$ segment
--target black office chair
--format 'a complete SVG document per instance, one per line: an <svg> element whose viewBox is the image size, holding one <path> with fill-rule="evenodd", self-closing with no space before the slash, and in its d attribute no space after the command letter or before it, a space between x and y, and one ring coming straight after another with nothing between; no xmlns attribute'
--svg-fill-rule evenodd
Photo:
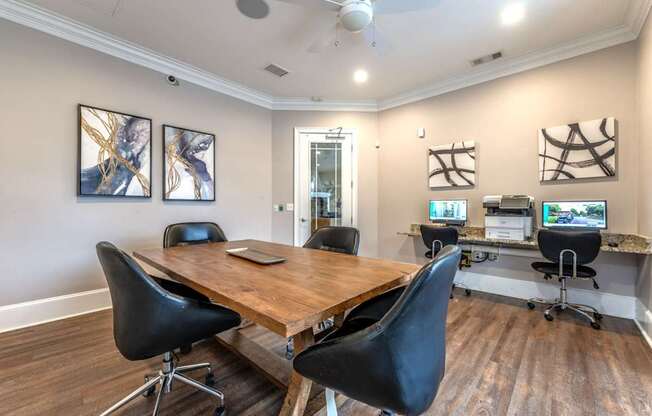
<svg viewBox="0 0 652 416"><path fill-rule="evenodd" d="M531 265L536 271L543 273L546 280L552 279L555 275L559 280L561 285L559 298L552 300L537 298L529 299L527 304L530 309L535 309L535 303L550 305L545 309L544 316L549 322L554 319L550 311L557 310L562 311L568 309L572 310L589 319L592 327L600 330L599 322L603 316L592 306L569 303L567 296L567 279L592 279L595 290L600 288L595 279L597 272L592 268L585 265L591 263L599 255L601 244L601 236L599 232L588 232L558 231L542 229L538 233L538 243L540 251L549 262L535 262Z"/></svg>
<svg viewBox="0 0 652 416"><path fill-rule="evenodd" d="M162 368L156 376L145 376L145 384L105 411L102 416L110 414L140 395L148 396L155 393L156 385L160 385L153 413L158 414L162 395L170 392L173 381L178 381L196 388L219 399L220 404L215 410L215 416L224 414L223 393L209 386L215 383L210 363L181 366L177 366L173 359L172 351L183 345L188 345L239 325L241 320L238 314L226 308L209 303L175 295L165 290L154 281L131 257L108 242L100 242L96 248L98 257L107 279L113 306L113 316L114 338L119 351L128 361L144 360L159 355L163 355ZM187 371L207 369L206 385L186 377Z"/></svg>
<svg viewBox="0 0 652 416"><path fill-rule="evenodd" d="M217 224L209 222L189 222L174 224L167 226L164 233L164 238L163 245L165 248L185 245L190 245L217 242L224 242L228 241L222 229Z"/></svg>
<svg viewBox="0 0 652 416"><path fill-rule="evenodd" d="M425 254L425 258L433 259L433 252L435 257L443 247L450 245L457 245L458 243L459 234L457 229L453 227L446 227L421 224L420 227L420 232L424 243L428 250ZM471 290L462 283L453 283L450 298L452 299L454 296L453 292L456 287L464 288L466 296L470 296Z"/></svg>
<svg viewBox="0 0 652 416"><path fill-rule="evenodd" d="M357 255L359 246L360 238L359 232L356 228L348 227L327 226L317 229L302 247L307 248L331 251L336 252L353 255Z"/></svg>
<svg viewBox="0 0 652 416"><path fill-rule="evenodd" d="M223 242L228 241L222 229L217 224L209 222L190 222L186 223L178 223L167 226L164 232L163 243L164 248L189 245L203 244L213 242ZM202 294L187 286L172 280L152 276L164 289L180 296L192 298L198 300L209 301L209 298ZM184 347L182 352L189 352L190 348Z"/></svg>
<svg viewBox="0 0 652 416"><path fill-rule="evenodd" d="M386 413L394 412L407 415L420 415L428 409L436 396L439 385L444 375L446 342L445 337L448 306L448 291L455 275L461 256L461 250L455 246L447 246L439 252L435 259L421 269L396 302L380 320L354 314L355 310L346 318L342 327L319 343L298 354L293 363L296 372L327 388L327 407L329 416L336 414L333 390L381 410Z"/></svg>

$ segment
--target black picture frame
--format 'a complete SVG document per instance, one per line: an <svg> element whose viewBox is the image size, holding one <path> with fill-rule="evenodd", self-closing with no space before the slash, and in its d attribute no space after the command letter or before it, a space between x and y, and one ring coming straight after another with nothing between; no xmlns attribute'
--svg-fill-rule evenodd
<svg viewBox="0 0 652 416"><path fill-rule="evenodd" d="M162 197L163 201L175 201L198 202L212 202L216 201L216 169L216 135L212 133L202 131L168 124L162 124L162 157L163 161L162 166ZM213 176L212 179L212 199L182 198L171 198L167 196L168 192L167 187L168 163L166 140L166 129L173 129L195 133L202 135L210 136L212 139L212 165Z"/></svg>
<svg viewBox="0 0 652 416"><path fill-rule="evenodd" d="M88 105L79 103L78 106L78 133L77 164L77 196L87 198L87 197L106 198L121 198L128 199L132 198L141 199L151 199L152 195L152 176L153 172L152 165L152 154L153 136L152 132L153 126L152 119L145 117L107 109L95 106ZM149 125L148 151L149 153L149 170L148 187L147 192L142 195L135 195L103 193L92 193L84 192L82 180L83 137L82 116L82 112L84 108L96 110L108 113L116 114L122 116L134 118L147 121Z"/></svg>

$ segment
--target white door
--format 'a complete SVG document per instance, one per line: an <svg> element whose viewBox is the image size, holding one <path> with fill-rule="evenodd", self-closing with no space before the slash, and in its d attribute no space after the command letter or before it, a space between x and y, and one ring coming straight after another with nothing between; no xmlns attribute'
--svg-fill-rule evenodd
<svg viewBox="0 0 652 416"><path fill-rule="evenodd" d="M354 132L349 130L297 129L295 137L295 245L302 246L315 230L324 226L356 226L355 199L354 166L356 162L354 140Z"/></svg>

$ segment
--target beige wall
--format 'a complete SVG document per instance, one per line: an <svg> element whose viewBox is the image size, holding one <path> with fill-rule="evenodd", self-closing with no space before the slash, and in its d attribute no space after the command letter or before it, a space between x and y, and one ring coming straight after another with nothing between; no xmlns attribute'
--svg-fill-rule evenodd
<svg viewBox="0 0 652 416"><path fill-rule="evenodd" d="M648 16L648 20L638 40L638 97L639 140L640 144L639 153L640 180L638 189L639 197L639 230L641 234L652 237L652 113L652 21ZM648 256L641 260L641 270L637 287L637 296L648 310L652 310L652 259ZM648 321L648 333L652 335L652 322Z"/></svg>
<svg viewBox="0 0 652 416"><path fill-rule="evenodd" d="M410 223L426 220L427 200L437 198L465 198L469 200L470 224L482 226L484 215L481 202L484 195L521 193L534 196L539 204L542 199L581 199L606 198L609 204L609 227L614 232L633 233L637 231L637 151L635 104L635 71L636 43L619 46L387 111L381 113L379 126L381 146L379 164L379 243L381 256L396 257L405 243L405 237L398 237L395 232L407 230ZM617 176L614 180L563 184L541 184L538 179L538 129L578 121L594 119L607 116L615 116L619 123L618 133ZM428 188L427 148L431 145L448 143L461 140L475 140L477 148L477 185L471 189L433 191ZM426 127L426 140L416 138L417 127Z"/></svg>
<svg viewBox="0 0 652 416"><path fill-rule="evenodd" d="M229 238L271 238L271 112L267 110L185 83L177 88L167 86L163 75L41 33L0 20L0 200L0 305L78 292L103 287L105 283L93 248L99 240L109 240L129 251L138 247L161 246L164 225L175 222L193 220L211 220L221 224ZM93 199L76 197L77 125L77 103L82 103L153 118L153 199L147 200ZM163 203L161 199L162 123L170 123L215 133L217 137L216 154L216 203Z"/></svg>
<svg viewBox="0 0 652 416"><path fill-rule="evenodd" d="M294 198L294 127L340 127L357 129L358 138L358 226L361 234L360 255L377 256L378 252L377 242L378 222L377 214L378 200L378 164L376 144L378 137L377 125L378 117L375 113L284 111L283 111L274 111L273 116L272 150L273 204L281 204L292 202ZM274 212L272 233L274 241L293 244L293 212Z"/></svg>

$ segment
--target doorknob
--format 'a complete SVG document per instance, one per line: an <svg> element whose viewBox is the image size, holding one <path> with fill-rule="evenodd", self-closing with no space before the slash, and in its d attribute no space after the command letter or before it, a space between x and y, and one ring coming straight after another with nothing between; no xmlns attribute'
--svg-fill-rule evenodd
<svg viewBox="0 0 652 416"><path fill-rule="evenodd" d="M300 220L302 223L306 223L308 221L304 218L300 218Z"/></svg>

